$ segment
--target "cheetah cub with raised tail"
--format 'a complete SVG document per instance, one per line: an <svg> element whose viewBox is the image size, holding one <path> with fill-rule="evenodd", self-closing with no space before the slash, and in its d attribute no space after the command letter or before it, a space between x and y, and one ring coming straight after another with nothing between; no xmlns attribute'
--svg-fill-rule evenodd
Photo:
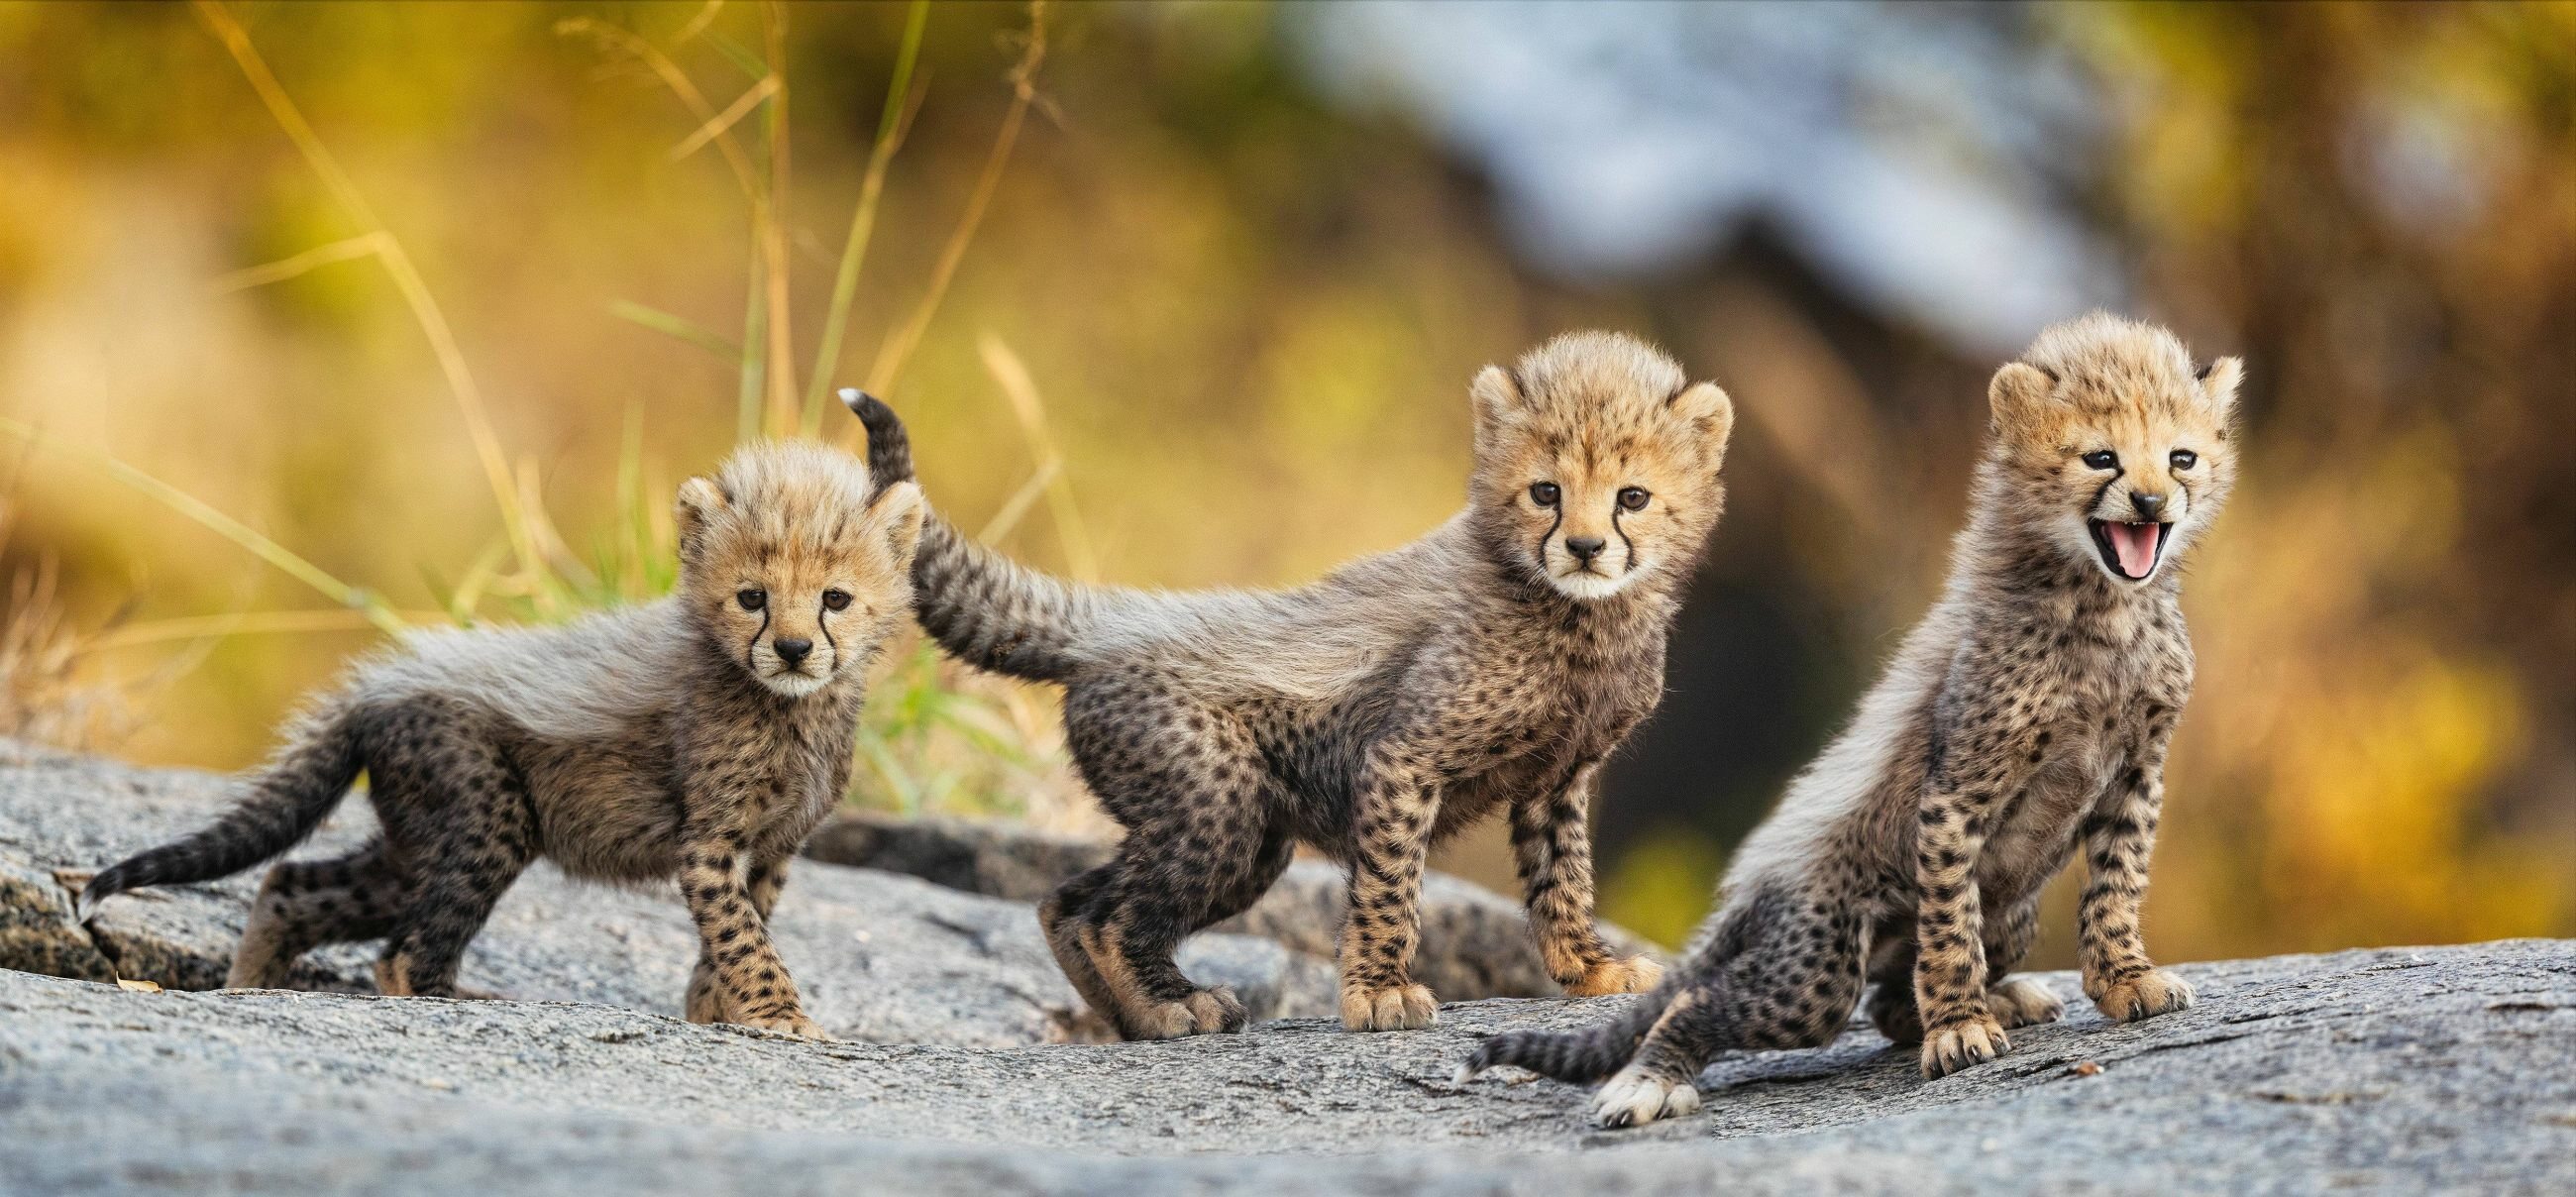
<svg viewBox="0 0 2576 1197"><path fill-rule="evenodd" d="M989 670L1064 684L1068 743L1084 779L1128 834L1115 860L1068 881L1039 912L1054 954L1085 999L1131 1040L1240 1030L1247 1016L1230 991L1196 987L1172 961L1181 939L1248 907L1277 880L1301 841L1348 865L1350 910L1340 944L1342 1021L1353 1030L1417 1029L1434 1021L1434 995L1410 978L1426 852L1436 840L1494 811L1506 812L1532 921L1550 974L1574 993L1639 992L1661 975L1653 961L1613 958L1593 925L1593 876L1586 820L1598 765L1660 698L1667 628L1721 506L1720 466L1733 418L1727 395L1631 337L1589 332L1565 336L1473 380L1474 461L1466 509L1422 539L1290 591L1175 594L1075 586L1022 569L931 517L915 567L916 615L953 655ZM871 467L885 479L909 476L902 429L881 406L852 393L870 429Z"/></svg>
<svg viewBox="0 0 2576 1197"><path fill-rule="evenodd" d="M2105 1015L2125 1021L2183 1008L2193 996L2184 981L2151 965L2140 938L2140 913L2168 743L2191 685L2192 655L2178 601L2177 559L2209 524L2230 492L2237 464L2229 424L2241 366L2230 357L2200 367L2166 330L2097 313L2050 328L1991 380L1992 436L1974 482L1971 525L1956 542L1947 588L1842 734L1791 786L1781 806L1744 844L1721 890L1721 904L1677 975L1612 1023L1578 1034L1507 1033L1485 1041L1463 1071L1508 1063L1576 1083L1609 1077L1593 1107L1601 1126L1641 1123L1696 1110L1695 1077L1718 1050L1822 1046L1838 1035L1869 979L1871 1019L1892 1040L1921 1043L1921 1071L1935 1078L2006 1052L2008 1028L2058 1019L2061 1003L2037 982L2004 979L2031 943L2040 888L2081 848L2091 871L2079 908L2083 988Z"/></svg>
<svg viewBox="0 0 2576 1197"><path fill-rule="evenodd" d="M322 943L385 939L376 977L385 994L455 996L460 955L521 871L541 855L577 878L630 884L677 877L703 945L684 1003L688 1016L821 1038L766 931L792 853L844 793L867 669L891 627L909 613L909 572L924 512L915 484L874 482L856 457L812 444L750 446L678 491L679 585L672 597L553 628L431 632L356 667L345 685L304 714L238 806L205 829L102 871L81 895L84 921L99 901L130 888L223 877L284 853L319 826L363 770L381 834L346 858L275 866L257 897L226 984L277 988L303 953Z"/></svg>

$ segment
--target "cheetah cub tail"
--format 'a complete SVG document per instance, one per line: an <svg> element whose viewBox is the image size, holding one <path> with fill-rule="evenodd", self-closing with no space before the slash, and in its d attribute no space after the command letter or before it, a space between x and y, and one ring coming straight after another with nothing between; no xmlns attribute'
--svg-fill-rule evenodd
<svg viewBox="0 0 2576 1197"><path fill-rule="evenodd" d="M1589 1084L1614 1074L1629 1061L1639 1044L1680 991L1675 979L1668 979L1652 991L1638 998L1618 1017L1599 1026L1571 1032L1514 1031L1487 1037L1455 1072L1455 1082L1463 1085L1488 1068L1500 1065L1514 1066L1568 1083Z"/></svg>
<svg viewBox="0 0 2576 1197"><path fill-rule="evenodd" d="M144 851L96 874L76 898L75 916L82 925L88 924L105 898L139 887L204 881L226 876L283 854L310 835L341 801L362 770L356 734L346 707L327 703L302 715L275 756L251 779L249 797L208 826L177 841Z"/></svg>
<svg viewBox="0 0 2576 1197"><path fill-rule="evenodd" d="M1100 592L1055 579L1019 565L968 537L925 505L926 516L913 567L915 616L952 656L978 667L1027 680L1065 682L1091 659L1085 650L1108 599ZM845 387L839 396L868 430L867 462L875 487L885 488L913 478L912 457L906 427L886 404L862 391Z"/></svg>

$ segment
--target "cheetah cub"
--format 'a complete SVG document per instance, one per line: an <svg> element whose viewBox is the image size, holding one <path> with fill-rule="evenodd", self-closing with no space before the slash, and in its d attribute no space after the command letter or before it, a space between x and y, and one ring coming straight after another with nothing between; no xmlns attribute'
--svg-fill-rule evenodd
<svg viewBox="0 0 2576 1197"><path fill-rule="evenodd" d="M1661 975L1651 960L1613 958L1593 925L1593 875L1586 820L1598 764L1660 699L1667 628L1722 503L1719 469L1734 413L1718 386L1690 383L1672 359L1631 337L1590 332L1564 336L1473 381L1474 460L1467 508L1424 538L1289 591L1172 593L1075 586L1022 569L930 517L914 569L916 615L960 659L1003 674L1062 683L1069 746L1085 781L1128 833L1115 860L1070 880L1041 906L1040 921L1055 955L1085 1000L1130 1040L1241 1030L1246 1011L1230 991L1196 987L1172 961L1183 937L1246 909L1277 880L1300 841L1348 865L1350 909L1340 944L1342 1021L1353 1030L1417 1029L1434 1021L1434 995L1410 978L1425 857L1433 842L1494 811L1506 812L1535 932L1551 975L1576 994L1643 991ZM910 477L902 429L883 408L852 394L870 428L871 466L882 478Z"/></svg>
<svg viewBox="0 0 2576 1197"><path fill-rule="evenodd" d="M222 877L284 853L318 826L364 770L380 836L343 859L278 864L265 878L230 970L228 987L280 987L301 954L322 943L385 939L376 979L385 994L455 996L460 955L520 872L541 855L577 878L629 884L677 876L703 946L684 1004L692 1022L726 1021L820 1039L766 931L792 853L844 792L867 667L910 602L909 571L924 512L915 484L875 485L857 458L812 444L751 446L678 490L679 584L672 597L553 628L429 632L355 668L343 687L307 710L275 757L249 780L249 796L210 827L102 871L81 895L84 921L100 900L132 888Z"/></svg>
<svg viewBox="0 0 2576 1197"><path fill-rule="evenodd" d="M2039 890L2081 847L2091 872L2079 906L2083 989L2105 1015L2124 1021L2180 1009L2193 997L2184 981L2151 965L2140 938L2140 912L2168 742L2191 685L2192 655L2179 605L2176 560L2215 517L2237 468L2229 425L2241 364L2231 357L2197 368L2182 343L2163 329L2097 313L2050 328L1990 383L1993 434L1974 482L1971 525L1956 542L1947 588L1842 734L1791 786L1780 808L1743 845L1685 967L1613 1023L1576 1034L1509 1033L1485 1041L1463 1072L1506 1063L1578 1083L1609 1076L1592 1109L1601 1126L1638 1124L1696 1110L1695 1076L1720 1049L1817 1047L1836 1038L1869 979L1871 1020L1893 1041L1921 1044L1921 1071L1936 1078L2007 1051L2006 1029L2060 1018L2060 1002L2035 981L2004 979L2032 942Z"/></svg>

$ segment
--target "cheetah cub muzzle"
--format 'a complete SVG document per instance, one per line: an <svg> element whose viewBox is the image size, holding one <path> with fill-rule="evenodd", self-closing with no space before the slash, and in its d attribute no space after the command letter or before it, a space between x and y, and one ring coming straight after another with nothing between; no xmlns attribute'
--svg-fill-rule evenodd
<svg viewBox="0 0 2576 1197"><path fill-rule="evenodd" d="M1077 586L1022 569L930 517L914 567L916 615L958 659L1004 674L1062 684L1068 742L1083 779L1129 834L1115 859L1064 884L1039 911L1048 943L1082 997L1131 1040L1240 1030L1246 1011L1230 991L1198 987L1172 961L1182 938L1248 908L1285 870L1296 843L1313 844L1349 868L1348 911L1339 949L1342 1021L1353 1030L1417 1029L1434 1021L1434 995L1411 978L1424 859L1433 842L1493 812L1507 817L1529 911L1549 972L1572 993L1639 992L1661 975L1654 961L1613 957L1595 930L1588 811L1600 762L1659 701L1667 628L1723 501L1719 472L1734 413L1726 395L1634 338L1592 332L1562 337L1473 379L1474 459L1466 509L1422 539L1290 591L1171 593ZM878 477L910 476L902 428L882 406L854 393Z"/></svg>
<svg viewBox="0 0 2576 1197"><path fill-rule="evenodd" d="M2139 932L2148 858L2161 809L2166 749L2192 684L2192 660L2174 563L2215 517L2236 478L2231 416L2241 370L2233 357L2198 366L2168 331L2098 313L2050 328L1991 382L1992 432L1973 485L1971 525L1956 544L1947 587L1840 736L1792 783L1779 809L1741 847L1684 968L1614 1022L1579 1034L1508 1033L1486 1040L1462 1071L1506 1063L1577 1083L1604 1079L1592 1112L1602 1126L1625 1126L1696 1111L1696 1076L1719 1050L1814 1047L1834 1040L1870 981L1869 1017L1892 1041L1919 1045L1921 1072L1938 1078L2009 1051L2009 1030L2061 1017L2061 999L2034 980L2006 978L2033 942L2040 889L2080 850L2091 872L2078 909L2083 989L2105 1016L2124 1021L2185 1008L2191 987L2149 961Z"/></svg>
<svg viewBox="0 0 2576 1197"><path fill-rule="evenodd" d="M455 996L460 957L505 891L533 860L545 856L575 878L631 884L677 877L703 948L683 1004L692 1021L725 1021L820 1039L767 932L791 855L844 793L868 665L910 604L910 570L924 512L915 484L877 484L857 458L813 444L750 446L678 492L679 584L673 596L556 627L424 633L365 663L289 728L280 752L248 780L248 797L209 827L100 872L80 899L84 921L102 899L131 888L224 877L284 853L316 829L363 770L379 835L345 858L278 864L260 889L226 983L233 988L279 988L304 952L325 943L383 939L377 982L390 995Z"/></svg>

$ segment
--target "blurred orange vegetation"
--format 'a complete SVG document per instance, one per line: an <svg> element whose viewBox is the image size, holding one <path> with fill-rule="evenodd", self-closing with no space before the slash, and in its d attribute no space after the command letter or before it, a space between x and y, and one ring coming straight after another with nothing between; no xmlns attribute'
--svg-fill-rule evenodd
<svg viewBox="0 0 2576 1197"><path fill-rule="evenodd" d="M1412 537L1455 509L1466 467L1465 379L1554 330L1604 324L1651 334L1731 389L1745 415L1704 591L1798 630L1789 666L1758 674L1685 622L1675 700L1739 691L1784 713L1776 735L1690 725L1670 711L1639 752L1718 757L1704 781L1613 788L1603 814L1607 913L1674 942L1700 917L1727 849L1828 734L1939 580L1995 362L1825 290L1758 240L1648 282L1575 286L1521 264L1479 183L1419 129L1331 106L1300 81L1277 7L554 3L239 5L0 5L0 161L0 385L10 458L0 732L221 769L256 760L279 713L398 623L552 618L668 585L670 491L744 436L857 433L824 396L836 384L878 388L910 422L931 496L955 520L1045 568L1145 585L1282 584ZM2099 180L2074 198L2133 274L2137 310L2250 363L2246 485L2192 566L2200 686L2174 758L2150 933L2174 959L2576 930L2576 6L2066 6L2031 16L2033 45L2067 57L2109 102ZM979 679L905 644L871 705L859 801L1086 826L1096 818L1064 767L1049 694ZM2353 180L2351 125L2402 109L2448 121L2478 158L2476 206L2448 223L2392 212ZM1447 862L1509 887L1490 836Z"/></svg>

